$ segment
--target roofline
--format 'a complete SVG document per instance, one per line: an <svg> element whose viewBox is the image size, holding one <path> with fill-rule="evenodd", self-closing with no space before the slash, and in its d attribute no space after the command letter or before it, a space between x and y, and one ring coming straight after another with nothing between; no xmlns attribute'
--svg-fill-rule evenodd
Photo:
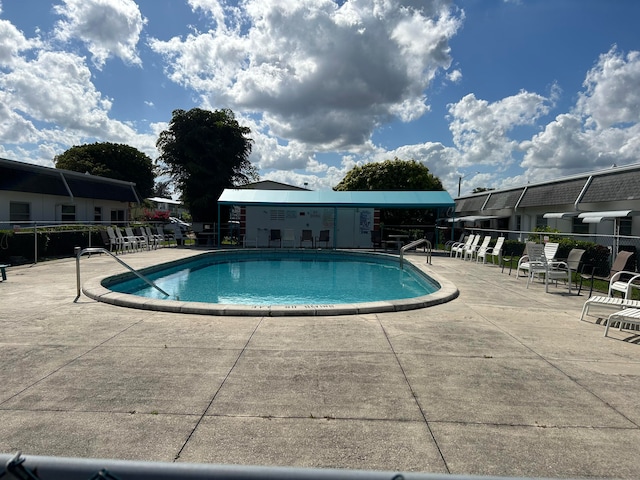
<svg viewBox="0 0 640 480"><path fill-rule="evenodd" d="M69 170L43 166L14 160L11 160L0 157L0 164L4 164L22 169L49 175L58 175L60 174L67 175L79 178L89 178L95 181L100 181L106 183L112 183L129 186L136 186L135 182L126 181L84 173Z"/></svg>
<svg viewBox="0 0 640 480"><path fill-rule="evenodd" d="M233 199L222 199L226 192L236 190L241 191L245 189L225 189L218 200L218 205L236 205L259 206L277 206L286 205L300 207L320 207L343 208L347 207L364 208L421 208L414 202L386 203L378 200L356 201L355 202L350 199L341 200L321 201L315 198L309 200L303 199L297 199L294 201L262 200L248 199L243 200ZM451 200L425 203L423 208L446 208L455 206L455 201L451 198L447 191L432 191L428 193L436 193L445 195ZM347 196L347 194L367 194L384 193L384 191L365 191L361 192L349 191L329 191L337 196ZM298 191L292 190L288 193L302 194L306 196L316 196L325 192L308 190L304 191ZM403 193L401 192L393 191L393 193Z"/></svg>
<svg viewBox="0 0 640 480"><path fill-rule="evenodd" d="M501 189L490 190L491 193L502 193L519 190L524 188L561 183L573 180L584 179L586 180L591 177L601 176L611 174L615 172L626 171L640 170L640 163L635 163L630 165L610 167L606 169L599 170L566 176L561 178L542 182L530 183L523 185ZM473 198L487 193L487 191L456 197L456 200L460 199Z"/></svg>

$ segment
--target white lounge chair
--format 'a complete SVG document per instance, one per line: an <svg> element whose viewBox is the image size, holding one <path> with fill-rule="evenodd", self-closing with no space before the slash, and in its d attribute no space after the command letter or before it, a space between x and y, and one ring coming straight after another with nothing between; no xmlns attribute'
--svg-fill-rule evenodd
<svg viewBox="0 0 640 480"><path fill-rule="evenodd" d="M580 321L583 321L584 317L588 312L591 306L613 307L618 309L627 308L640 308L640 300L624 299L626 298L603 296L594 296L586 300L583 307L580 319Z"/></svg>
<svg viewBox="0 0 640 480"><path fill-rule="evenodd" d="M468 236L463 233L462 233L458 241L453 240L449 240L444 244L445 251L450 251L453 246L459 244L464 244Z"/></svg>
<svg viewBox="0 0 640 480"><path fill-rule="evenodd" d="M458 256L458 252L462 253L464 247L471 244L475 238L475 234L470 234L472 235L467 236L465 240L462 242L457 242L452 245L450 251L450 257L456 256L457 257Z"/></svg>
<svg viewBox="0 0 640 480"><path fill-rule="evenodd" d="M495 262L496 257L498 260L497 266L501 264L502 256L502 248L506 237L498 237L494 246L487 247L483 253L483 251L479 251L476 257L477 262L482 258L484 264L486 264L487 257L491 257L493 264L497 264Z"/></svg>
<svg viewBox="0 0 640 480"><path fill-rule="evenodd" d="M476 247L465 252L465 259L471 260L475 257L477 257L481 251L483 255L489 247L491 240L491 235L486 235L483 239L482 243L476 246Z"/></svg>
<svg viewBox="0 0 640 480"><path fill-rule="evenodd" d="M621 331L623 325L640 325L640 309L636 308L626 308L626 309L616 312L612 314L608 317L607 324L604 333L605 338L608 333L609 328L613 322L619 322L619 330Z"/></svg>
<svg viewBox="0 0 640 480"><path fill-rule="evenodd" d="M474 253L477 249L480 241L481 235L477 234L473 239L473 240L470 245L465 245L462 250L461 255L462 260L466 260L468 256L471 259Z"/></svg>

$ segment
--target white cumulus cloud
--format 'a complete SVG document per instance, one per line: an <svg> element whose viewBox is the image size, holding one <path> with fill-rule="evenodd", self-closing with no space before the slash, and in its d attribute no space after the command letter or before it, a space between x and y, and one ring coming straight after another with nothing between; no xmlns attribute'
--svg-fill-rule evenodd
<svg viewBox="0 0 640 480"><path fill-rule="evenodd" d="M146 21L142 16L137 4L132 0L63 0L65 4L54 7L56 13L64 17L56 26L56 35L60 40L67 41L77 39L85 43L92 55L94 62L100 69L109 57L115 56L130 64L141 64L136 48L142 29Z"/></svg>
<svg viewBox="0 0 640 480"><path fill-rule="evenodd" d="M377 0L355 0L344 2L325 0L247 0L234 9L221 0L190 0L190 5L210 15L213 26L209 31L192 33L185 38L153 39L150 43L152 49L164 56L169 77L176 83L195 89L213 106L224 105L245 112L256 112L268 125L272 135L323 149L347 149L366 143L376 127L394 117L407 122L419 117L429 110L424 93L437 71L451 66L448 42L460 26L461 20L444 2L393 2Z"/></svg>
<svg viewBox="0 0 640 480"><path fill-rule="evenodd" d="M580 93L573 111L559 115L530 140L522 143L521 148L527 151L521 166L530 173L541 171L545 177L570 174L576 172L609 167L613 164L621 165L638 162L640 158L640 82L640 52L634 51L624 55L613 48L608 52L600 56L595 66L587 72L584 83L585 90Z"/></svg>

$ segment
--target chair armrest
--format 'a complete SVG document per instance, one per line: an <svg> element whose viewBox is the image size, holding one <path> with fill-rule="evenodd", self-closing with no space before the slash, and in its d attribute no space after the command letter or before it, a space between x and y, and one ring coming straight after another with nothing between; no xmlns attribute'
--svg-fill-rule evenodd
<svg viewBox="0 0 640 480"><path fill-rule="evenodd" d="M582 267L580 274L583 278L588 279L593 279L596 266L594 265L588 264L584 264ZM587 269L588 271L590 268L590 273L587 273Z"/></svg>
<svg viewBox="0 0 640 480"><path fill-rule="evenodd" d="M610 278L610 283L613 283L617 281L622 281L626 283L628 283L637 278L640 278L640 274L636 273L637 272L625 271L620 271L616 273ZM632 279L628 281L626 280L621 280L622 275L632 277Z"/></svg>
<svg viewBox="0 0 640 480"><path fill-rule="evenodd" d="M568 263L565 261L550 261L552 262L548 262L548 267L554 269L562 269L560 268L567 270L569 269Z"/></svg>

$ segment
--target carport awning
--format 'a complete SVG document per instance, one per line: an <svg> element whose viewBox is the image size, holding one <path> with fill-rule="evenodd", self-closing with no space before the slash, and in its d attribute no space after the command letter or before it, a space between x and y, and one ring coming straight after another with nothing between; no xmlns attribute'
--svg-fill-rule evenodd
<svg viewBox="0 0 640 480"><path fill-rule="evenodd" d="M505 218L507 217L495 216L461 216L463 217L451 218L447 220L447 221L451 223L456 222L471 222L487 220L495 219L500 218Z"/></svg>
<svg viewBox="0 0 640 480"><path fill-rule="evenodd" d="M556 219L569 218L573 217L578 216L579 212L553 212L545 213L542 218L549 219Z"/></svg>
<svg viewBox="0 0 640 480"><path fill-rule="evenodd" d="M605 220L613 220L619 218L626 217L637 214L639 213L632 210L620 210L618 211L587 212L580 213L577 217L581 218L583 223L599 223Z"/></svg>
<svg viewBox="0 0 640 480"><path fill-rule="evenodd" d="M288 190L229 189L225 189L218 200L218 205L270 206L339 207L366 208L446 208L455 206L455 203L447 191L322 191Z"/></svg>

